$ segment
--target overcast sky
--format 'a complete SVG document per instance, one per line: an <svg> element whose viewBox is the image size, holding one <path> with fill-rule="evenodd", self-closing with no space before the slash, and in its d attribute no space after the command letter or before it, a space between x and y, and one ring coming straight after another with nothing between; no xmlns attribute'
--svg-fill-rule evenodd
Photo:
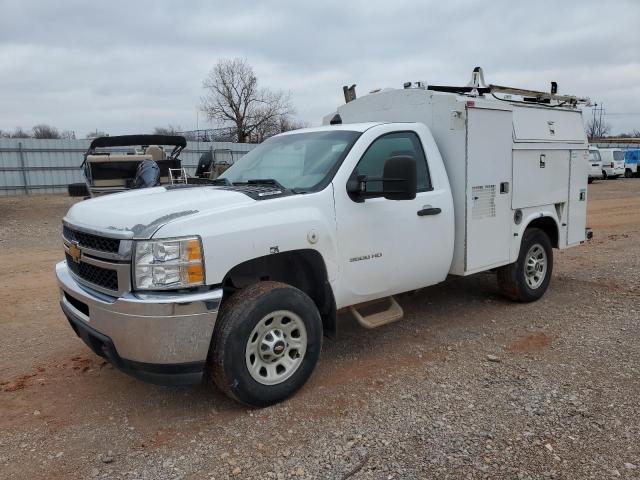
<svg viewBox="0 0 640 480"><path fill-rule="evenodd" d="M201 82L219 58L242 56L253 66L262 86L291 91L298 118L314 125L343 101L341 85L356 83L359 95L379 87L400 87L404 81L422 80L435 84L466 84L475 65L483 66L487 83L548 90L550 80L558 81L560 92L587 96L603 104L614 133L640 128L640 1L446 1L275 1L271 2L159 1L52 1L0 0L0 129L27 128L42 122L76 132L79 138L95 128L113 134L150 132L155 126L177 125L187 130L212 126L197 111L203 91Z"/></svg>

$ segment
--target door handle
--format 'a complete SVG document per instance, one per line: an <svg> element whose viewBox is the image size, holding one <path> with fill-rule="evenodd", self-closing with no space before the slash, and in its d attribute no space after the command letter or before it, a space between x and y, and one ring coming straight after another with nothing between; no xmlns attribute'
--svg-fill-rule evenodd
<svg viewBox="0 0 640 480"><path fill-rule="evenodd" d="M441 213L441 209L436 207L430 207L428 208L424 208L418 211L417 214L419 216L436 215L440 213Z"/></svg>

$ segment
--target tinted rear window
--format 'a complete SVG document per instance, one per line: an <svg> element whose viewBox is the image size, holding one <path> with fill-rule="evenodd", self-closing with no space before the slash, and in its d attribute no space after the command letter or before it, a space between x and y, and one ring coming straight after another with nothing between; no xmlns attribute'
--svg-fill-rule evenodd
<svg viewBox="0 0 640 480"><path fill-rule="evenodd" d="M624 159L624 152L622 151L614 151L613 153L613 157L615 161L623 161Z"/></svg>

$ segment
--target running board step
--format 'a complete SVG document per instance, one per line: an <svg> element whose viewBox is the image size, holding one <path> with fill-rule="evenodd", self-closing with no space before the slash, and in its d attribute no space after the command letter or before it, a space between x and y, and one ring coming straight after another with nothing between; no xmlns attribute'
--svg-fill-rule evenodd
<svg viewBox="0 0 640 480"><path fill-rule="evenodd" d="M363 303L349 307L351 313L362 326L368 329L374 328L394 322L402 319L404 315L402 307L398 304L394 297L390 296L382 299ZM380 308L385 308L385 301L388 305L387 309L380 311ZM358 309L366 311L364 315Z"/></svg>

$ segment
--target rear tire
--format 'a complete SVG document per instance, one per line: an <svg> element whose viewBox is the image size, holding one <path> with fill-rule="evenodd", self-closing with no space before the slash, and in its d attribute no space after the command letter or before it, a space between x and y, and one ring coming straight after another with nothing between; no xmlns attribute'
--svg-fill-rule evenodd
<svg viewBox="0 0 640 480"><path fill-rule="evenodd" d="M550 282L553 268L553 253L551 243L548 236L543 230L535 228L525 230L522 240L518 259L515 263L499 268L497 276L499 289L503 295L515 301L522 302L532 302L542 297L547 289Z"/></svg>
<svg viewBox="0 0 640 480"><path fill-rule="evenodd" d="M215 326L208 359L209 376L220 390L230 397L249 406L264 407L282 401L297 391L307 380L313 371L320 354L323 330L321 317L313 301L303 291L283 283L267 281L254 284L235 293L223 304Z"/></svg>
<svg viewBox="0 0 640 480"><path fill-rule="evenodd" d="M68 192L69 196L74 197L84 197L88 195L88 192L87 187L85 183L75 183L73 184L69 184L68 187Z"/></svg>
<svg viewBox="0 0 640 480"><path fill-rule="evenodd" d="M632 178L634 176L632 171L630 170L632 169L625 169L625 175L624 173L625 178Z"/></svg>

